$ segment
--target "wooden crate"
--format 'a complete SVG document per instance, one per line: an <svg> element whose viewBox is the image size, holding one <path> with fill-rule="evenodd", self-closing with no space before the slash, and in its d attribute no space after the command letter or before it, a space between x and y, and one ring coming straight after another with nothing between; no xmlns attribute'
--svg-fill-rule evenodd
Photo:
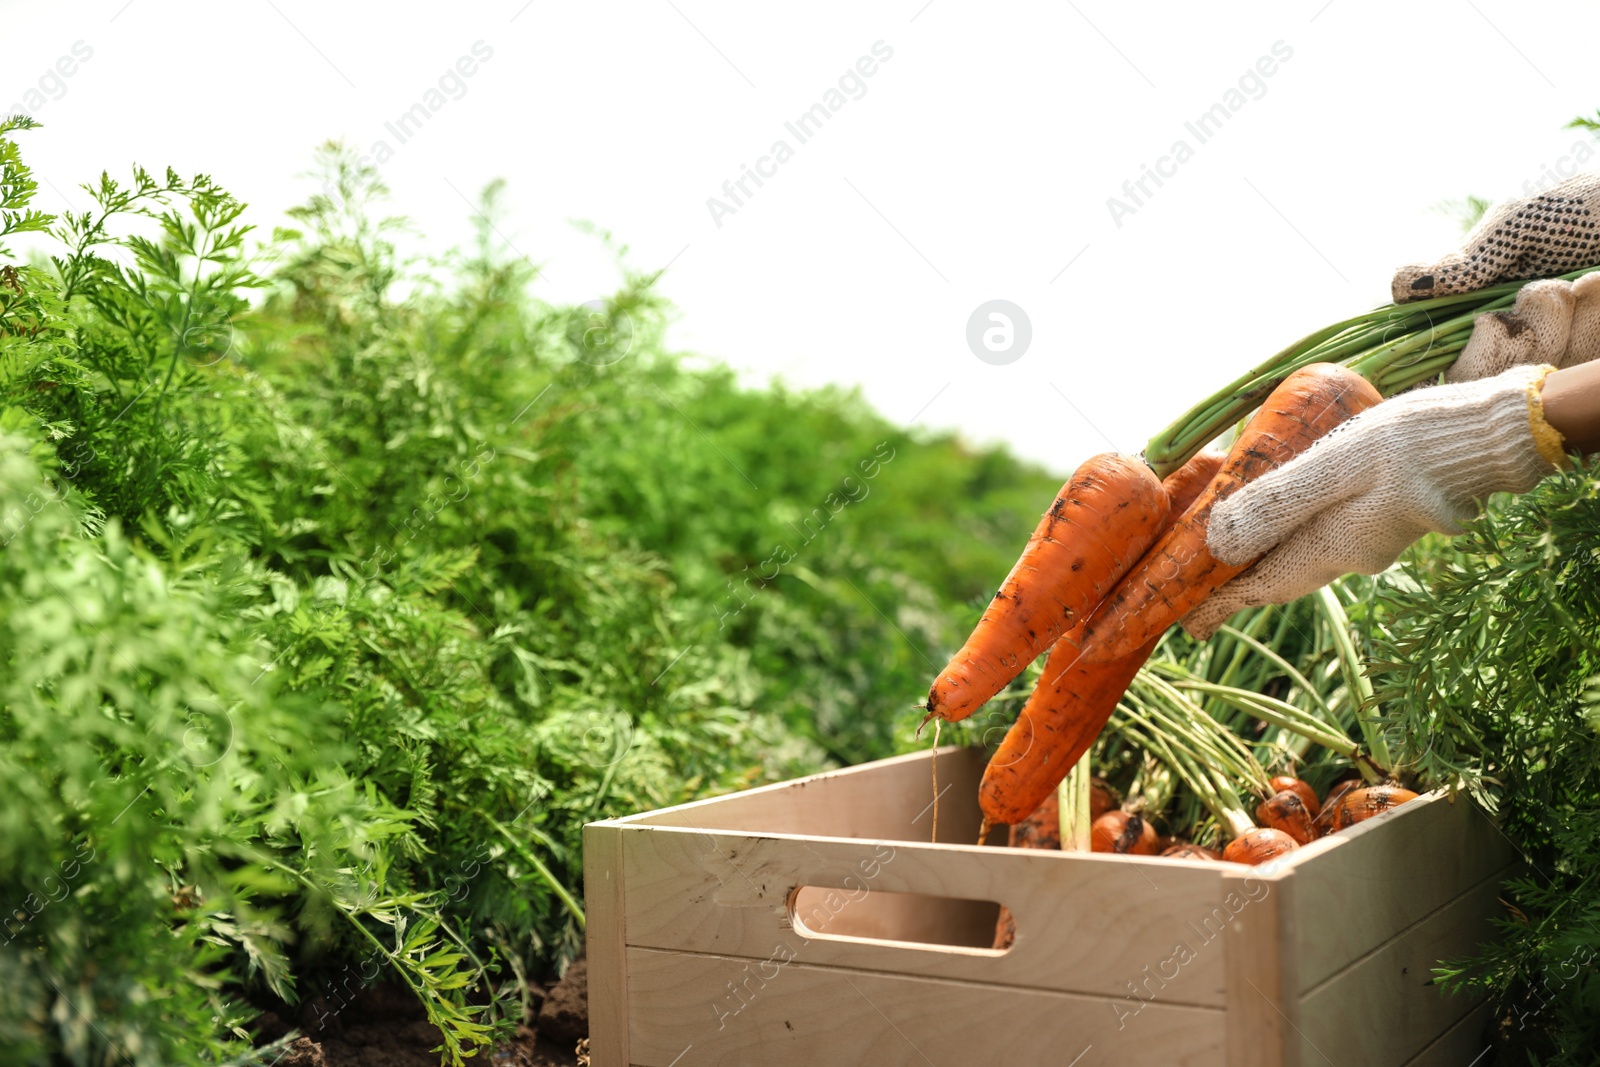
<svg viewBox="0 0 1600 1067"><path fill-rule="evenodd" d="M1468 1067L1482 1050L1486 1008L1473 998L1445 995L1429 983L1436 960L1468 954L1490 934L1499 886L1516 857L1507 840L1469 802L1432 794L1298 851L1273 868L931 843L931 753L921 753L585 827L591 1053L595 1067L914 1065L1291 1065ZM949 748L938 753L940 842L975 841L979 825L975 791L985 762L980 751ZM1013 912L1018 935L1009 951L990 948L999 904Z"/></svg>

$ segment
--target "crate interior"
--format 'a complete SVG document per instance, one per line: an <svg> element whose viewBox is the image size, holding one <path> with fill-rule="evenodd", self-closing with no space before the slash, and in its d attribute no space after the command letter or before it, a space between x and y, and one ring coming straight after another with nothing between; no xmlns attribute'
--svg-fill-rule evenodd
<svg viewBox="0 0 1600 1067"><path fill-rule="evenodd" d="M979 749L946 747L933 754L922 752L675 807L619 821L634 824L927 843L932 840L936 813L939 843L976 844L981 821L976 792L986 763L986 754ZM939 777L937 795L934 788L934 773Z"/></svg>

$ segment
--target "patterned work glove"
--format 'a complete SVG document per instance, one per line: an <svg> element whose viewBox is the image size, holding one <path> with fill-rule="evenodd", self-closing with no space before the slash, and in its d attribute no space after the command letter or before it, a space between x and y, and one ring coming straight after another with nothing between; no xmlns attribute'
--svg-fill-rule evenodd
<svg viewBox="0 0 1600 1067"><path fill-rule="evenodd" d="M1548 364L1559 369L1578 365L1600 357L1600 273L1593 273L1572 282L1556 279L1532 282L1520 290L1511 311L1485 313L1477 318L1468 343L1455 363L1445 374L1446 382L1463 382L1493 376L1512 366Z"/></svg>
<svg viewBox="0 0 1600 1067"><path fill-rule="evenodd" d="M1489 379L1414 390L1389 399L1341 425L1295 459L1246 486L1215 508L1209 521L1208 548L1221 561L1237 564L1271 553L1195 608L1181 623L1194 638L1207 639L1230 616L1244 607L1291 601L1347 573L1374 574L1390 566L1407 547L1427 532L1458 534L1484 498L1497 491L1523 493L1565 461L1562 436L1545 422L1540 389L1552 366L1515 366Z"/></svg>
<svg viewBox="0 0 1600 1067"><path fill-rule="evenodd" d="M1411 265L1398 269L1391 284L1394 303L1474 291L1501 282L1557 275L1600 262L1600 174L1579 174L1534 197L1502 203L1489 211L1467 236L1462 248L1433 263Z"/></svg>

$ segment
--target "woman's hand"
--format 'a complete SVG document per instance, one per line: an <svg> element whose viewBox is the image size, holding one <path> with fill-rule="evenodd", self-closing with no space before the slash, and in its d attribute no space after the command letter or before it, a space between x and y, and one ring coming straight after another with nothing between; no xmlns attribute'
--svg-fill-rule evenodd
<svg viewBox="0 0 1600 1067"><path fill-rule="evenodd" d="M1228 617L1244 607L1291 601L1347 573L1376 573L1390 566L1410 544L1427 532L1456 533L1493 491L1525 492L1564 461L1561 435L1545 421L1540 389L1551 366L1517 366L1485 380L1417 389L1391 398L1347 421L1292 461L1239 490L1210 513L1207 547L1219 559L1231 565L1265 557L1189 613L1181 623L1192 636L1208 638Z"/></svg>

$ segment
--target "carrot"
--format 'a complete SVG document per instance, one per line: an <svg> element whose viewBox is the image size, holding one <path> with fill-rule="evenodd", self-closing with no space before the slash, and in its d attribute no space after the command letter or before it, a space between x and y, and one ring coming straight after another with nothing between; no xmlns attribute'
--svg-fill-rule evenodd
<svg viewBox="0 0 1600 1067"><path fill-rule="evenodd" d="M1251 830L1230 842L1222 854L1225 861L1252 865L1261 863L1296 849L1298 845L1290 835L1280 830L1268 827Z"/></svg>
<svg viewBox="0 0 1600 1067"><path fill-rule="evenodd" d="M1166 491L1147 467L1136 459L1110 453L1092 457L1075 471L1039 523L1021 555L965 644L931 685L927 703L928 714L949 721L962 720L995 695L1065 631L1086 618L1149 547L1170 516Z"/></svg>
<svg viewBox="0 0 1600 1067"><path fill-rule="evenodd" d="M1241 433L1222 468L1200 496L1158 540L1084 626L1082 658L1087 662L1106 662L1128 656L1165 631L1227 581L1245 571L1255 560L1236 565L1223 564L1210 553L1205 542L1212 508L1246 484L1300 454L1337 425L1382 400L1376 389L1361 376L1337 364L1321 363L1297 370L1275 389Z"/></svg>
<svg viewBox="0 0 1600 1067"><path fill-rule="evenodd" d="M1103 664L1079 663L1077 629L1058 640L1035 689L986 768L980 789L980 804L986 817L995 824L1013 823L1025 817L1049 795L1094 742L1126 690L1155 647L1155 641L1127 658ZM1173 515L1182 514L1221 468L1224 457L1217 453L1201 453L1163 483L1171 501Z"/></svg>
<svg viewBox="0 0 1600 1067"><path fill-rule="evenodd" d="M1217 862L1222 860L1222 855L1214 850L1183 841L1178 841L1159 853L1162 857L1188 859Z"/></svg>
<svg viewBox="0 0 1600 1067"><path fill-rule="evenodd" d="M1005 950L1010 948L1014 945L1016 937L1016 929L1014 916L1007 907L1002 905L998 916L995 936L992 948L999 950Z"/></svg>
<svg viewBox="0 0 1600 1067"><path fill-rule="evenodd" d="M1327 832L1332 833L1352 826L1417 798L1418 793L1394 786L1375 786L1369 788L1352 790L1344 794L1333 808Z"/></svg>
<svg viewBox="0 0 1600 1067"><path fill-rule="evenodd" d="M1140 816L1115 809L1101 816L1093 822L1091 829L1091 850L1095 852L1109 852L1118 854L1153 855L1157 852L1158 836L1152 826Z"/></svg>
<svg viewBox="0 0 1600 1067"><path fill-rule="evenodd" d="M1314 827L1314 815L1297 792L1291 789L1284 789L1259 805L1256 812L1257 820L1264 825L1283 831L1301 845L1308 844L1321 835Z"/></svg>
<svg viewBox="0 0 1600 1067"><path fill-rule="evenodd" d="M1365 788L1365 781L1359 775L1343 779L1331 786L1321 802L1321 808L1313 823L1320 836L1333 831L1332 819L1339 803L1345 795L1356 789Z"/></svg>
<svg viewBox="0 0 1600 1067"><path fill-rule="evenodd" d="M1296 777L1285 775L1271 777L1268 787L1276 793L1289 789L1299 796L1303 804L1313 818L1319 814L1321 807L1315 792L1308 783Z"/></svg>
<svg viewBox="0 0 1600 1067"><path fill-rule="evenodd" d="M1057 793L1053 792L1031 813L1024 819L1010 826L1009 847L1020 848L1057 850L1061 848L1059 803Z"/></svg>

